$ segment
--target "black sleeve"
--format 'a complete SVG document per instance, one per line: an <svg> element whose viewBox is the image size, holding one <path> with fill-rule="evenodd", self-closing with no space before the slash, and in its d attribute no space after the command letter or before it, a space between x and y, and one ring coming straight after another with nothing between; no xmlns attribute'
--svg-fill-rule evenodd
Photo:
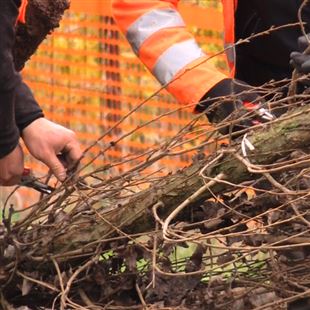
<svg viewBox="0 0 310 310"><path fill-rule="evenodd" d="M21 83L21 79L19 75L15 70L13 60L12 50L15 38L15 25L18 13L17 1L13 0L0 0L0 158L1 158L7 155L15 148L18 143L19 138L19 134L15 119L15 88Z"/></svg>
<svg viewBox="0 0 310 310"><path fill-rule="evenodd" d="M16 123L21 134L23 129L25 128L35 120L39 118L44 117L42 110L34 98L32 93L28 86L24 83L20 83L16 89L15 108L15 115Z"/></svg>
<svg viewBox="0 0 310 310"><path fill-rule="evenodd" d="M0 90L0 159L12 152L17 145L19 140L19 132L17 127L15 123L14 110L14 90L5 92Z"/></svg>

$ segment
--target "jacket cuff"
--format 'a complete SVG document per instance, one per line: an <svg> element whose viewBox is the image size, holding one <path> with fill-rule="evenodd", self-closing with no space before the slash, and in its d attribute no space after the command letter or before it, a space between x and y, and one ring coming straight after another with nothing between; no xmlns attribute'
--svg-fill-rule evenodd
<svg viewBox="0 0 310 310"><path fill-rule="evenodd" d="M208 91L204 95L196 106L195 109L195 113L200 113L202 112L209 107L215 102L214 98L217 98L231 93L232 81L232 79L227 78L220 81L215 85Z"/></svg>
<svg viewBox="0 0 310 310"><path fill-rule="evenodd" d="M15 115L16 123L20 132L20 133L29 125L34 121L39 118L44 117L43 111L42 110L37 102L28 86L24 83L22 83L16 88L15 109Z"/></svg>
<svg viewBox="0 0 310 310"><path fill-rule="evenodd" d="M204 95L212 88L218 83L223 80L228 78L225 74L221 73L214 65L210 64L207 56L203 56L188 65L179 72L177 74L174 78L174 81L168 85L167 90L181 103L187 105L193 105L198 104Z"/></svg>
<svg viewBox="0 0 310 310"><path fill-rule="evenodd" d="M0 137L0 159L4 157L9 154L15 149L19 142L19 132L17 127L15 126L3 132L1 132Z"/></svg>
<svg viewBox="0 0 310 310"><path fill-rule="evenodd" d="M11 90L13 91L0 92L0 96L1 100L0 105L0 159L8 154L15 148L18 143L19 137L19 132L15 122L15 104L14 106L15 100L15 90Z"/></svg>

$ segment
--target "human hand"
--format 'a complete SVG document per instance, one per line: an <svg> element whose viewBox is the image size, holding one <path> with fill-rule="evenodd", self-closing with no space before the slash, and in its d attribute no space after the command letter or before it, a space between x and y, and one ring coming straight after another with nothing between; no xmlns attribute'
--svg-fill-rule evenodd
<svg viewBox="0 0 310 310"><path fill-rule="evenodd" d="M49 167L58 180L63 181L67 178L67 169L73 168L75 166L82 155L79 143L74 132L60 125L43 118L39 118L34 121L23 130L22 137L26 146L31 154ZM62 161L56 156L61 154L65 162Z"/></svg>
<svg viewBox="0 0 310 310"><path fill-rule="evenodd" d="M267 121L271 120L275 117L265 109L264 106L265 101L255 92L251 86L241 81L234 79L225 79L214 86L202 99L196 107L196 112L205 112L210 122L215 124L224 121L238 120L236 124L232 127L233 131L237 131L254 125L259 123L263 123ZM228 126L219 130L223 134L228 134Z"/></svg>
<svg viewBox="0 0 310 310"><path fill-rule="evenodd" d="M10 186L15 185L19 183L24 170L24 157L22 149L18 144L13 151L4 157L0 159L0 185L3 186Z"/></svg>

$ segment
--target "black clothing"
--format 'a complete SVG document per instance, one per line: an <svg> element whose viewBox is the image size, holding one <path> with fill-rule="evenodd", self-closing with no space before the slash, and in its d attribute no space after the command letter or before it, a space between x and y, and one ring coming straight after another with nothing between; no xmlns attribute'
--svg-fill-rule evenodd
<svg viewBox="0 0 310 310"><path fill-rule="evenodd" d="M19 130L21 135L23 129L25 128L35 120L44 116L42 109L41 109L28 86L23 82L18 85L16 89L15 106L15 116L16 124Z"/></svg>
<svg viewBox="0 0 310 310"><path fill-rule="evenodd" d="M242 44L236 47L236 78L255 86L260 85L273 79L278 80L291 77L292 69L289 64L290 58L290 53L298 50L298 45L297 40L302 34L299 26L296 26L275 31L269 34L254 39L249 43ZM298 10L303 1L301 0L239 0L237 10L235 14L235 31L236 41L241 38L247 38L253 33L258 33L268 29L272 26L278 26L298 22ZM303 9L303 21L307 22L306 31L308 32L310 28L310 3Z"/></svg>
<svg viewBox="0 0 310 310"><path fill-rule="evenodd" d="M18 143L19 135L18 129L15 123L15 89L21 81L20 77L14 68L12 52L15 37L14 26L18 13L18 9L14 1L10 0L2 0L0 3L0 75L0 158L10 153L15 148Z"/></svg>
<svg viewBox="0 0 310 310"><path fill-rule="evenodd" d="M298 39L302 34L299 24L274 31L273 30L266 34L250 39L250 42L243 43L236 46L236 71L235 78L248 84L254 86L259 86L271 80L279 81L292 76L293 69L290 65L290 56L292 52L299 50ZM238 4L235 13L235 41L237 42L241 39L248 39L251 35L261 33L270 29L272 26L277 27L298 22L298 11L304 0L238 0ZM215 85L203 98L209 100L200 102L196 107L196 111L202 111L213 103L212 98L220 97L229 94L235 94L240 101L246 101L253 102L257 104L261 103L258 95L248 93L243 94L237 86L231 87L228 82L224 80ZM208 118L211 122L219 122L236 110L241 108L229 102L223 102L220 107L211 109L207 114ZM304 29L308 32L310 28L310 2L303 8L302 15L303 21L307 23ZM285 112L281 110L277 110L277 116ZM253 99L244 98L251 95ZM230 85L234 85L232 79ZM285 92L283 88L283 96Z"/></svg>
<svg viewBox="0 0 310 310"><path fill-rule="evenodd" d="M21 0L0 0L0 158L7 155L17 146L19 138L19 131L24 128L37 118L43 116L42 111L34 99L28 87L22 83L22 79L14 67L12 51L15 39L15 25Z"/></svg>
<svg viewBox="0 0 310 310"><path fill-rule="evenodd" d="M200 112L204 111L206 108L211 107L205 111L209 122L214 123L219 123L225 119L229 120L229 117L240 118L250 112L251 110L247 108L245 103L251 103L256 105L260 104L260 99L259 95L251 91L252 87L245 83L236 79L231 79L227 78L218 83L203 97L201 102L196 106L195 111ZM228 134L231 129L234 132L238 131L251 126L254 124L253 119L246 117L232 127L230 124L225 127L221 127L218 131L222 134ZM226 97L227 95L229 99L221 100L220 104L217 104L219 97Z"/></svg>

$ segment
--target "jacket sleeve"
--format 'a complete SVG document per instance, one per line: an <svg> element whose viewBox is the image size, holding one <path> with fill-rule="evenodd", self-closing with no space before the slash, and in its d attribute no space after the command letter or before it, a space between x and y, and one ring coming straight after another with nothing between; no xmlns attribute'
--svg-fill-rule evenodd
<svg viewBox="0 0 310 310"><path fill-rule="evenodd" d="M24 128L25 128L34 121L39 118L44 117L43 112L39 105L35 99L29 87L23 82L19 83L15 90L15 120L21 136ZM26 24L26 13L28 2L28 0L14 0L19 7L18 22Z"/></svg>
<svg viewBox="0 0 310 310"><path fill-rule="evenodd" d="M220 81L228 77L220 72L208 61L208 56L200 48L191 33L186 29L186 25L177 9L178 0L112 0L112 6L113 14L116 22L121 30L125 35L133 50L136 54L163 86L180 102L184 104L193 104L198 103L203 96L215 85Z"/></svg>
<svg viewBox="0 0 310 310"><path fill-rule="evenodd" d="M26 84L22 82L18 85L16 89L15 106L15 120L21 135L24 128L25 128L34 121L39 118L44 117L43 112L39 105L35 99L30 89Z"/></svg>
<svg viewBox="0 0 310 310"><path fill-rule="evenodd" d="M8 0L4 1L0 1L0 78L0 158L1 158L7 155L17 146L19 138L19 133L15 121L15 89L21 82L21 78L14 68L12 50L15 38L14 28L18 12L16 1L12 0Z"/></svg>

